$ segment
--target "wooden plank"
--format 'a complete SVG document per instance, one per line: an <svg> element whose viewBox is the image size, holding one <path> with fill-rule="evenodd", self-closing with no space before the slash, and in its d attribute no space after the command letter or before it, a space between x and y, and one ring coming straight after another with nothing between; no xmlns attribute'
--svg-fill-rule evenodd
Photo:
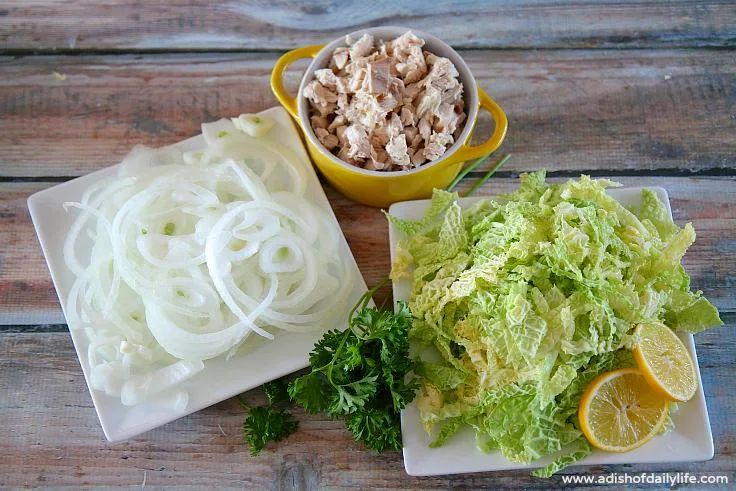
<svg viewBox="0 0 736 491"><path fill-rule="evenodd" d="M400 453L374 454L353 441L340 423L295 411L300 426L298 432L280 444L271 446L258 457L250 457L242 439L242 425L245 415L241 407L231 399L125 442L112 444L105 441L72 346L67 333L0 334L0 420L0 487L38 486L139 486L145 478L147 486L174 488L228 487L254 489L319 489L343 487L406 489L465 488L518 489L531 488L557 489L565 487L559 476L543 481L531 478L528 471L485 473L412 479L405 474ZM725 473L733 483L736 478L736 460L732 452L736 442L736 401L732 389L733 367L736 362L736 318L732 315L727 325L695 336L715 444L715 459L702 463L576 467L567 470L564 474L657 471L675 472ZM244 395L254 405L265 401L258 389Z"/></svg>
<svg viewBox="0 0 736 491"><path fill-rule="evenodd" d="M534 169L543 164L556 171L578 172L582 170L618 173L723 173L736 167L736 120L731 109L736 106L736 69L732 52L723 50L619 51L595 50L585 51L468 51L463 53L479 83L507 112L510 123L508 137L500 151L515 153L505 170L514 171ZM136 144L163 146L198 133L201 122L265 109L278 104L269 87L269 76L276 54L220 54L212 55L81 56L0 58L4 76L0 82L0 133L0 177L77 176L118 162ZM475 135L481 137L491 133L490 117L483 113ZM303 70L293 70L286 79L295 88ZM65 80L58 80L52 72L64 73Z"/></svg>
<svg viewBox="0 0 736 491"><path fill-rule="evenodd" d="M625 177L616 179L627 186L663 186L669 193L677 223L692 222L699 236L685 257L684 264L692 276L694 289L699 289L723 311L736 311L736 298L733 294L733 286L736 282L736 243L732 234L736 227L736 196L733 192L735 178L699 178ZM47 268L40 251L25 203L27 196L36 191L54 185L47 183L0 183L0 324L64 323ZM335 192L330 186L326 186L327 194L366 282L372 286L387 276L390 268L387 223L381 211L355 204ZM479 191L479 196L509 192L517 185L514 179L496 178ZM388 285L375 298L380 303L391 295ZM466 181L459 189L466 189L471 183Z"/></svg>
<svg viewBox="0 0 736 491"><path fill-rule="evenodd" d="M0 324L42 324L65 323L51 279L26 206L26 198L36 191L49 186L48 184L18 183L20 184L0 184L0 251L0 313ZM26 321L25 318L35 319Z"/></svg>
<svg viewBox="0 0 736 491"><path fill-rule="evenodd" d="M736 10L729 0L695 2L686 0L659 2L630 0L619 2L605 0L571 3L558 0L510 0L450 2L364 2L355 0L325 4L317 1L247 2L228 1L213 3L202 0L176 0L149 2L135 2L82 0L61 3L50 0L3 2L0 20L0 42L6 50L160 50L287 49L306 44L324 43L357 29L379 25L402 25L429 32L456 46L477 48L622 47L666 47L733 46L736 41Z"/></svg>

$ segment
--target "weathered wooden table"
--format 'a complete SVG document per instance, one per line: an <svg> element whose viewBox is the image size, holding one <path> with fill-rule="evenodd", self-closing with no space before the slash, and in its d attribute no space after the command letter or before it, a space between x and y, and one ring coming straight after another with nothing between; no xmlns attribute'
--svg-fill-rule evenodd
<svg viewBox="0 0 736 491"><path fill-rule="evenodd" d="M242 441L243 411L234 400L226 401L124 443L107 444L97 420L26 207L26 198L34 192L117 162L136 143L161 146L197 134L201 122L264 109L277 104L267 84L272 64L284 49L327 41L364 25L401 24L435 34L460 49L482 87L504 107L509 117L509 135L500 152L514 152L512 162L481 191L489 195L512 188L517 173L545 166L556 179L588 174L613 177L626 185L658 185L668 189L677 222L693 221L699 237L684 260L695 285L718 306L727 325L695 337L717 453L706 463L610 466L569 469L565 472L681 471L724 473L736 482L736 383L736 51L736 5L732 1L606 2L509 1L448 3L419 1L420 8L393 2L208 2L200 0L147 2L38 0L0 3L0 359L0 486L67 486L146 485L150 487L333 488L562 487L562 479L535 480L526 471L420 478L406 476L400 453L375 455L353 442L340 423L299 413L300 431L273 450L252 459ZM366 281L372 285L389 270L386 221L379 211L350 203L326 185L326 190ZM287 79L295 87L301 74L293 69ZM477 134L487 134L491 123L482 120ZM263 401L258 389L246 397Z"/></svg>

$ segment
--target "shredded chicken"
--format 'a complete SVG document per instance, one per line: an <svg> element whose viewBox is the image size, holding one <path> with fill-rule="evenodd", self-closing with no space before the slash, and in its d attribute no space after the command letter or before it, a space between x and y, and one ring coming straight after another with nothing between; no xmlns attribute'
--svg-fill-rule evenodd
<svg viewBox="0 0 736 491"><path fill-rule="evenodd" d="M424 140L428 140L431 134L432 130L431 125L429 122L428 118L420 118L417 128L420 134Z"/></svg>
<svg viewBox="0 0 736 491"><path fill-rule="evenodd" d="M426 116L430 117L437 114L441 101L441 93L437 89L430 85L429 85L422 94L418 95L418 103L416 109L417 115L420 119Z"/></svg>
<svg viewBox="0 0 736 491"><path fill-rule="evenodd" d="M396 113L392 113L389 123L386 127L389 135L392 138L401 134L404 132L404 125L399 117Z"/></svg>
<svg viewBox="0 0 736 491"><path fill-rule="evenodd" d="M434 160L440 157L445 151L447 146L455 142L451 134L443 133L433 133L430 137L424 149L425 157L430 160Z"/></svg>
<svg viewBox="0 0 736 491"><path fill-rule="evenodd" d="M324 87L332 89L336 88L337 82L337 77L333 71L329 69L321 69L314 72L315 78L318 82L324 86Z"/></svg>
<svg viewBox="0 0 736 491"><path fill-rule="evenodd" d="M424 154L425 150L423 148L417 150L413 153L411 157L411 161L412 165L417 166L426 161L426 158Z"/></svg>
<svg viewBox="0 0 736 491"><path fill-rule="evenodd" d="M434 130L439 133L448 133L452 134L456 129L459 118L459 114L456 113L454 106L446 103L441 103L437 111L437 117L433 126Z"/></svg>
<svg viewBox="0 0 736 491"><path fill-rule="evenodd" d="M331 64L330 68L334 70L335 68L339 71L343 70L348 62L349 50L347 47L338 47L333 51L333 55L331 60Z"/></svg>
<svg viewBox="0 0 736 491"><path fill-rule="evenodd" d="M314 80L304 87L304 96L310 100L315 104L322 105L326 105L329 103L333 103L337 101L337 94L321 84L318 80Z"/></svg>
<svg viewBox="0 0 736 491"><path fill-rule="evenodd" d="M412 142L413 143L415 137L419 136L419 132L417 128L415 126L411 126L407 125L404 129L404 133L408 142ZM402 121L403 123L403 118Z"/></svg>
<svg viewBox="0 0 736 491"><path fill-rule="evenodd" d="M315 131L320 128L324 129L328 129L329 123L326 117L318 116L315 115L310 117L310 121L312 126Z"/></svg>
<svg viewBox="0 0 736 491"><path fill-rule="evenodd" d="M390 60L386 58L375 62L368 64L367 77L366 76L367 86L367 91L372 94L385 94L389 91L390 73Z"/></svg>
<svg viewBox="0 0 736 491"><path fill-rule="evenodd" d="M408 106L404 105L401 109L400 115L400 119L403 124L408 127L414 128L415 116L413 110Z"/></svg>
<svg viewBox="0 0 736 491"><path fill-rule="evenodd" d="M349 47L350 60L353 61L366 56L373 50L374 44L374 37L368 34L364 34L359 40L353 43L347 42L352 45Z"/></svg>
<svg viewBox="0 0 736 491"><path fill-rule="evenodd" d="M425 41L409 31L391 41L377 40L366 33L357 40L346 38L346 46L335 48L327 68L315 71L313 80L304 87L301 95L309 100L311 124L317 138L325 148L346 162L366 169L385 172L411 169L441 157L461 134L466 117L463 90L457 69L450 60L424 50Z"/></svg>
<svg viewBox="0 0 736 491"><path fill-rule="evenodd" d="M315 133L318 139L328 150L332 150L334 148L338 145L339 141L337 136L328 132L326 129L320 128L316 128Z"/></svg>
<svg viewBox="0 0 736 491"><path fill-rule="evenodd" d="M408 148L406 142L406 138L404 134L396 136L392 136L389 142L386 146L386 151L392 162L403 167L410 166L410 158L408 154Z"/></svg>
<svg viewBox="0 0 736 491"><path fill-rule="evenodd" d="M366 128L358 124L353 124L347 128L344 135L348 142L348 150L347 155L352 158L359 159L366 159L370 157L373 149L370 143Z"/></svg>

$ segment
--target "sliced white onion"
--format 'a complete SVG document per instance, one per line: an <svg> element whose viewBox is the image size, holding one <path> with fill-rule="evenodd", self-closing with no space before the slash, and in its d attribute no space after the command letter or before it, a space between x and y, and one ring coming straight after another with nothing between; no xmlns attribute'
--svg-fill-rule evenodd
<svg viewBox="0 0 736 491"><path fill-rule="evenodd" d="M274 121L268 118L263 118L262 116L250 114L242 114L237 118L230 118L236 128L252 137L261 137L268 133L274 125Z"/></svg>
<svg viewBox="0 0 736 491"><path fill-rule="evenodd" d="M184 411L189 397L179 384L203 370L205 359L234 356L253 333L273 340L278 329L299 332L337 324L342 317L352 281L351 270L342 259L340 238L332 217L311 203L307 191L307 162L270 137L274 121L246 114L238 118L201 125L205 146L182 154L176 149L155 150L137 146L124 160L116 177L88 187L79 203L64 204L80 211L64 242L64 259L76 278L67 300L67 314L74 325L82 325L89 341L87 355L92 387L133 406L145 402ZM84 258L79 252L90 250Z"/></svg>

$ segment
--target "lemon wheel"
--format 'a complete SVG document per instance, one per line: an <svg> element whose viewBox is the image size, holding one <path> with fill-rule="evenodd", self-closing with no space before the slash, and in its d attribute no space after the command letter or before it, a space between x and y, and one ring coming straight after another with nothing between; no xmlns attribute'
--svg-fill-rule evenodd
<svg viewBox="0 0 736 491"><path fill-rule="evenodd" d="M660 431L666 420L668 401L652 390L640 370L633 368L625 368L601 374L591 382L582 395L578 413L581 430L592 445L600 449L612 452L625 452L635 449L647 442Z"/></svg>

